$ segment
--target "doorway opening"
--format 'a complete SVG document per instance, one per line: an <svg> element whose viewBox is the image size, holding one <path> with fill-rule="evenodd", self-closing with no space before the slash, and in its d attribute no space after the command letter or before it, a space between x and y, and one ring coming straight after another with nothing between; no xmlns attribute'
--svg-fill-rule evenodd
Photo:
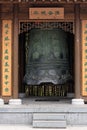
<svg viewBox="0 0 87 130"><path fill-rule="evenodd" d="M28 21L21 21L20 24L19 42L19 93L25 93L26 97L33 96L46 97L50 96L51 97L65 97L67 98L69 94L74 94L74 31L73 24L75 23L71 22L46 22L38 21L34 22ZM46 83L38 85L32 85L28 86L23 83L24 76L26 72L26 67L28 54L29 44L29 31L32 29L36 29L34 28L43 29L49 29L47 28L52 29L50 28L56 29L60 29L65 31L68 35L68 40L69 56L70 72L72 76L73 81L69 83L61 85L54 85L50 83Z"/></svg>

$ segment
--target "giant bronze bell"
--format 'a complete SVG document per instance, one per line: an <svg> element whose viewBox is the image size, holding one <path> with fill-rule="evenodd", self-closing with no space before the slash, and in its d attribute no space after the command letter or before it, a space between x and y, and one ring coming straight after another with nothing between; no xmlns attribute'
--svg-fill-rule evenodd
<svg viewBox="0 0 87 130"><path fill-rule="evenodd" d="M32 29L29 33L29 47L27 60L26 73L24 77L24 83L28 85L38 85L42 83L47 83L60 84L64 84L71 80L71 77L69 63L69 52L68 54L69 49L68 48L67 35L63 30L57 29Z"/></svg>

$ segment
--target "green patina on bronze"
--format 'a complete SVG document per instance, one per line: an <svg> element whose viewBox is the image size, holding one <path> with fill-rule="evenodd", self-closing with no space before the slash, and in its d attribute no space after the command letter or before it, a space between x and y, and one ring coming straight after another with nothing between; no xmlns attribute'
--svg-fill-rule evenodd
<svg viewBox="0 0 87 130"><path fill-rule="evenodd" d="M24 79L25 84L30 85L38 85L42 83L50 83L48 82L55 84L63 84L71 80L71 76L72 77L70 73L69 60L69 56L67 38L67 32L66 34L63 30L57 29L47 29L43 30L39 29L32 29L29 33L29 45L28 56L27 60L26 73Z"/></svg>

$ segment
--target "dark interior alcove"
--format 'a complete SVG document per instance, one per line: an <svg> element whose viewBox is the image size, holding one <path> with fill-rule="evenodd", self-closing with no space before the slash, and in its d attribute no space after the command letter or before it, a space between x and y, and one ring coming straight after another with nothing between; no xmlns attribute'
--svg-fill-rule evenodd
<svg viewBox="0 0 87 130"><path fill-rule="evenodd" d="M20 23L22 26L22 28L20 28L19 41L19 93L26 93L26 96L51 96L66 97L67 95L67 93L74 93L74 40L73 27L73 23L71 22L66 24L66 22L64 25L64 22L60 22L62 23L48 23L48 27L47 25L43 23L43 26L39 23L40 24L36 23L27 23L25 27L24 25L24 29L23 26L23 24L25 25L25 23L21 23ZM68 43L69 53L69 59L70 69L71 67L70 71L73 80L65 84L61 84L55 85L51 83L44 83L43 85L43 83L39 85L30 85L28 86L23 83L24 76L26 72L26 67L27 59L29 44L27 41L29 40L29 32L31 29L32 28L36 28L39 24L39 28L50 28L54 27L55 28L59 28L63 30L67 33L68 37L68 40L67 38L69 45ZM58 27L59 24L62 26ZM55 26L53 25L57 25L57 27ZM66 25L66 29L64 29L65 27ZM30 26L31 24L31 28ZM25 28L26 27L26 30Z"/></svg>

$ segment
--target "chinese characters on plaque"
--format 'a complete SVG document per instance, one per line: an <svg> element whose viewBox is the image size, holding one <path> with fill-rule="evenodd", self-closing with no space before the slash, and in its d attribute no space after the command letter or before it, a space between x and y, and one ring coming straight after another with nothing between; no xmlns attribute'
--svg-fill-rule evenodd
<svg viewBox="0 0 87 130"><path fill-rule="evenodd" d="M82 23L82 94L83 96L87 96L87 20L83 20Z"/></svg>
<svg viewBox="0 0 87 130"><path fill-rule="evenodd" d="M12 49L11 46L12 48L12 21L10 20L3 20L2 23L2 96L11 96L11 93L12 89L11 91L12 87L11 89L12 85L12 70L11 72L12 68L12 58L11 60L12 56L12 51L11 53Z"/></svg>
<svg viewBox="0 0 87 130"><path fill-rule="evenodd" d="M29 8L29 19L64 19L64 8Z"/></svg>

